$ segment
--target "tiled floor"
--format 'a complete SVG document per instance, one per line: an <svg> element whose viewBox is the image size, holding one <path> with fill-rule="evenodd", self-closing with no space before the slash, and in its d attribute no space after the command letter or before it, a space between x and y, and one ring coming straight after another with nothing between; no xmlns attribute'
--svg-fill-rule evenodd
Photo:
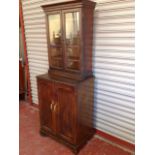
<svg viewBox="0 0 155 155"><path fill-rule="evenodd" d="M40 136L39 131L39 118L38 109L29 105L25 102L21 102L20 105L20 155L73 155L73 153L68 148L63 145L58 143L50 138ZM80 151L79 155L132 155L132 154L121 149L115 146L105 142L97 138L93 138L93 139L89 141L85 147Z"/></svg>

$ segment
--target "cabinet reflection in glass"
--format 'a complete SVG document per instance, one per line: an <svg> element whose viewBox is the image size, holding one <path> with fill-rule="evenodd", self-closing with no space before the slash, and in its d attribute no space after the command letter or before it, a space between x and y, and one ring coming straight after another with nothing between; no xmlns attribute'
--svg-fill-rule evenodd
<svg viewBox="0 0 155 155"><path fill-rule="evenodd" d="M60 43L61 41L61 29L60 25L61 27L60 18L60 14L53 14L55 15L50 15L48 16L49 20L48 18L49 23L49 27L50 41L50 45L55 45Z"/></svg>

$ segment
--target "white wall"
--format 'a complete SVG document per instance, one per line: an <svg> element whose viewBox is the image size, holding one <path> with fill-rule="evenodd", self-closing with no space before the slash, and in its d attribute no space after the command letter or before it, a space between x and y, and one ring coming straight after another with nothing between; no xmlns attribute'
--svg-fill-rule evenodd
<svg viewBox="0 0 155 155"><path fill-rule="evenodd" d="M96 0L97 4L95 11L94 19L94 43L93 52L94 56L93 65L94 74L96 78L95 83L95 105L94 124L96 128L103 131L129 142L134 143L134 103L135 100L134 91L135 86L134 85L134 0ZM36 79L37 75L46 73L48 70L48 66L47 45L45 23L45 15L43 11L40 6L46 4L57 3L55 2L69 1L67 0L22 0L25 28L27 46L29 63L32 95L34 103L38 103L38 99Z"/></svg>

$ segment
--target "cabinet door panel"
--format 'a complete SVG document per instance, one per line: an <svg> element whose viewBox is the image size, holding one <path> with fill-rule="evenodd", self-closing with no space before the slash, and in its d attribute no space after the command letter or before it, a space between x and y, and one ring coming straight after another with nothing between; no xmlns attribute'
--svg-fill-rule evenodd
<svg viewBox="0 0 155 155"><path fill-rule="evenodd" d="M54 84L50 83L44 81L40 81L38 85L39 89L39 102L40 114L41 126L54 133L56 132L56 114L53 108L54 108L54 100L53 89L53 85Z"/></svg>
<svg viewBox="0 0 155 155"><path fill-rule="evenodd" d="M73 10L64 12L64 16L65 38L66 56L66 68L70 70L80 70L80 12L77 10Z"/></svg>
<svg viewBox="0 0 155 155"><path fill-rule="evenodd" d="M52 14L48 15L48 19L49 35L49 56L50 66L54 68L63 68L63 52L62 45L63 47L62 42L61 21L61 14L59 13L54 13L56 14Z"/></svg>
<svg viewBox="0 0 155 155"><path fill-rule="evenodd" d="M57 95L59 111L59 128L58 130L60 135L65 139L71 142L75 141L74 140L75 134L76 116L76 109L75 94L73 88L68 86L58 84L56 87L57 87Z"/></svg>

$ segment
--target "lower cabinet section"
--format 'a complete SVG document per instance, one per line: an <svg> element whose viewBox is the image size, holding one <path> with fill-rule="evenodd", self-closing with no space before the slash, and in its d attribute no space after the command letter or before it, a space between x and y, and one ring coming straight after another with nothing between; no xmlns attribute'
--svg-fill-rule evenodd
<svg viewBox="0 0 155 155"><path fill-rule="evenodd" d="M40 124L41 128L40 131L42 135L50 136L60 142L65 144L73 150L76 154L80 149L94 134L93 123L93 96L94 78L90 77L83 81L79 81L54 78L50 78L47 74L37 77L38 87L39 104L40 114Z"/></svg>

